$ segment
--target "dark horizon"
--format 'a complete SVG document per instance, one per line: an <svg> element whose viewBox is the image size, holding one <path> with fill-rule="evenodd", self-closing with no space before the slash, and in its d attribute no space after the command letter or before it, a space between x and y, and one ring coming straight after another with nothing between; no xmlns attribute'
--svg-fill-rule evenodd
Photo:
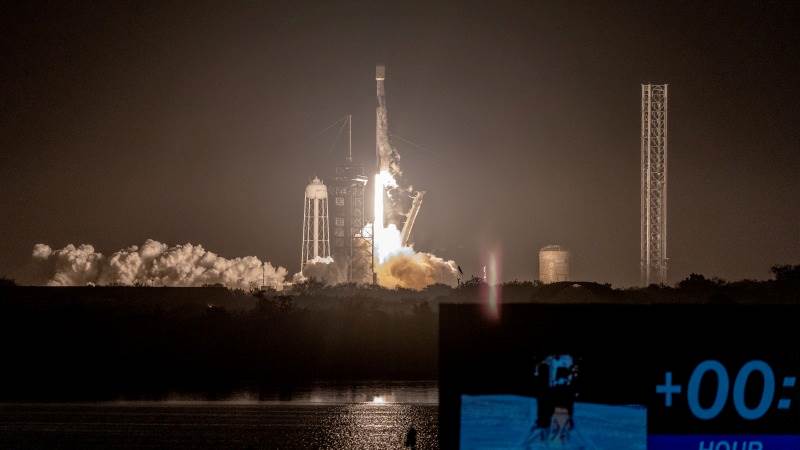
<svg viewBox="0 0 800 450"><path fill-rule="evenodd" d="M5 7L2 40L6 62L0 82L5 95L0 115L0 210L0 274L24 279L34 244L91 243L105 255L150 238L171 244L195 243L226 257L255 255L295 272L299 269L302 191L315 174L328 179L347 149L334 133L317 134L341 116L352 114L354 159L370 168L374 163L374 64L386 64L390 131L418 144L419 148L395 138L408 181L428 194L414 230L416 248L459 263L467 275L480 273L487 251L499 249L503 280L537 278L537 249L553 243L572 251L572 279L631 285L639 282L639 169L640 83L669 83L669 282L674 283L694 272L730 280L769 278L771 265L800 262L800 188L798 42L794 24L800 22L800 7L794 4L616 2L605 5L503 3L413 6L352 3L314 6L275 2L265 5L121 5L16 5Z"/></svg>

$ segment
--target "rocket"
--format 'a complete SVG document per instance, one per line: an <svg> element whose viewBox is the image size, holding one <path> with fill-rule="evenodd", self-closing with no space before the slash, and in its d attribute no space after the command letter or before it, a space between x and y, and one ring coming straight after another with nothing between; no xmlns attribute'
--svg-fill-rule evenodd
<svg viewBox="0 0 800 450"><path fill-rule="evenodd" d="M377 97L376 120L376 154L379 172L384 171L388 171L392 173L399 173L399 155L392 147L389 141L388 128L388 113L386 105L385 94L384 81L386 77L386 69L384 65L376 65L376 72Z"/></svg>

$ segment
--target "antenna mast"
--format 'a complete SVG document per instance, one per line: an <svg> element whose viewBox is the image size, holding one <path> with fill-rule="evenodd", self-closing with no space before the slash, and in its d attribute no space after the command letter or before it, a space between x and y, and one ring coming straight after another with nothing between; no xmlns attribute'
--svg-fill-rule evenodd
<svg viewBox="0 0 800 450"><path fill-rule="evenodd" d="M347 160L348 162L352 162L352 115L348 113L348 156Z"/></svg>

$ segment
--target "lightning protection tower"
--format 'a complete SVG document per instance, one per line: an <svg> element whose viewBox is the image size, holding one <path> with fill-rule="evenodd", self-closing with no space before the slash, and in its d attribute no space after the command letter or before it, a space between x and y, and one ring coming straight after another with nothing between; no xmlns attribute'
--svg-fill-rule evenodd
<svg viewBox="0 0 800 450"><path fill-rule="evenodd" d="M328 200L327 188L319 178L315 177L305 189L303 232L301 256L301 272L309 260L319 257L325 258L331 256L329 233Z"/></svg>
<svg viewBox="0 0 800 450"><path fill-rule="evenodd" d="M667 279L667 117L668 96L666 84L643 84L641 103L641 190L641 281L645 285L666 283Z"/></svg>
<svg viewBox="0 0 800 450"><path fill-rule="evenodd" d="M363 166L354 162L352 156L352 116L348 115L345 124L348 128L348 151L345 163L335 166L332 213L334 221L333 226L333 240L332 255L335 261L341 263L346 270L348 282L364 282L366 267L361 267L363 258L359 256L364 250L371 252L371 236L366 235L364 228L366 224L365 215L365 187L368 179Z"/></svg>

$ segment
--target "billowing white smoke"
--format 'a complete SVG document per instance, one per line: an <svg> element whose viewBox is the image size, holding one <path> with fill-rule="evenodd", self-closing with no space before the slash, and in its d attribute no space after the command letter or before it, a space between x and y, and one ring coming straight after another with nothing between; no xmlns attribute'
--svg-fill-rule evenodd
<svg viewBox="0 0 800 450"><path fill-rule="evenodd" d="M346 268L334 261L333 257L320 257L318 256L305 263L302 272L296 273L293 277L293 282L297 283L311 279L329 285L334 285L348 281L347 278Z"/></svg>
<svg viewBox="0 0 800 450"><path fill-rule="evenodd" d="M254 286L261 286L263 281L266 285L275 289L283 289L287 270L282 267L276 267L253 256L227 259L205 249L199 245L188 244L171 246L149 239L143 245L130 247L118 251L107 257L95 251L92 245L83 244L77 247L71 244L57 251L45 244L35 244L32 257L45 268L46 278L45 283L52 286L77 286L91 284L107 285L112 284L131 285L138 284L152 286L198 286L220 284L230 288L248 289Z"/></svg>
<svg viewBox="0 0 800 450"><path fill-rule="evenodd" d="M85 285L97 282L103 258L102 254L96 253L93 246L84 244L77 247L71 244L59 250L54 251L46 244L35 244L33 251L34 260L41 261L47 265L46 272L50 278L47 282L48 285L63 286Z"/></svg>
<svg viewBox="0 0 800 450"><path fill-rule="evenodd" d="M447 261L429 253L415 251L412 246L404 245L400 231L394 223L386 224L385 191L397 186L396 179L387 171L381 171L375 178L374 206L373 207L374 215L377 219L373 233L375 257L375 271L380 285L389 288L400 288L422 289L429 285L437 283L447 284L453 286L457 284L457 266L454 261ZM369 232L372 225L368 225L364 232Z"/></svg>

